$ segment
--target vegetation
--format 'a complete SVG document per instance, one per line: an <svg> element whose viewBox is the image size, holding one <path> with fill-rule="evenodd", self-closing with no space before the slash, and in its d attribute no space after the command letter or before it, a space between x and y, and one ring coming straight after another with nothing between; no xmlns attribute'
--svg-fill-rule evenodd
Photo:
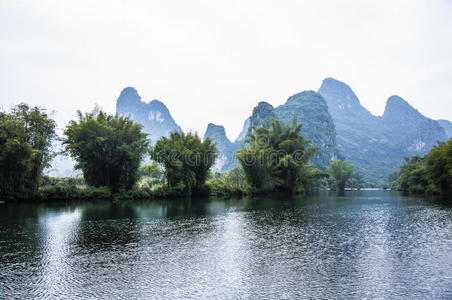
<svg viewBox="0 0 452 300"><path fill-rule="evenodd" d="M103 186L107 187L114 193L120 190L131 190L139 178L139 170L140 163L143 157L149 150L149 142L147 138L147 134L141 132L142 126L125 117L109 115L104 112L95 109L92 113L87 113L83 115L79 111L79 121L72 120L66 128L64 132L65 138L63 142L65 146L65 150L76 162L76 169L82 170L85 179L88 185L99 187Z"/></svg>
<svg viewBox="0 0 452 300"><path fill-rule="evenodd" d="M405 162L400 168L400 172L397 184L397 188L405 192L420 194L426 193L435 194L450 194L452 191L452 139L447 142L448 143L441 142L430 151L425 157L415 156L409 158L405 158Z"/></svg>
<svg viewBox="0 0 452 300"><path fill-rule="evenodd" d="M436 146L425 156L426 162L426 169L428 178L439 191L444 194L452 192L452 138L447 143L441 142Z"/></svg>
<svg viewBox="0 0 452 300"><path fill-rule="evenodd" d="M326 171L328 165L332 157L341 157L337 147L335 125L329 112L327 104L321 95L313 91L305 91L294 95L289 98L286 103L275 108L268 103L264 102L260 102L253 110L252 116L250 118L250 128L262 126L270 128L273 119L278 119L282 125L291 124L295 113L304 123L300 131L300 134L311 141L313 146L319 146L318 150L314 154L310 159L311 163L322 171Z"/></svg>
<svg viewBox="0 0 452 300"><path fill-rule="evenodd" d="M23 103L12 108L11 113L0 112L0 198L5 199L22 199L31 197L36 194L43 169L48 166L52 156L52 150L51 146L52 140L56 137L55 132L55 123L49 116L44 109L37 107L31 107Z"/></svg>
<svg viewBox="0 0 452 300"><path fill-rule="evenodd" d="M209 189L210 194L218 196L223 196L242 195L250 193L250 187L248 183L244 172L242 168L237 167L228 172L222 173L215 173L212 179L207 182Z"/></svg>
<svg viewBox="0 0 452 300"><path fill-rule="evenodd" d="M353 172L353 173L350 179L349 180L349 184L351 188L360 189L366 187L368 184L365 180L363 175L361 173L357 172Z"/></svg>
<svg viewBox="0 0 452 300"><path fill-rule="evenodd" d="M309 163L309 159L314 155L318 148L314 147L308 147L309 141L304 139L300 132L302 125L296 123L294 118L292 125L282 126L279 120L273 119L270 128L263 127L253 128L252 132L248 134L247 140L244 146L236 155L241 165L248 183L256 192L277 192L288 193L303 192L309 189L316 180L321 178L326 175L315 168Z"/></svg>
<svg viewBox="0 0 452 300"><path fill-rule="evenodd" d="M40 181L39 187L45 187L59 185L77 185L81 186L86 184L84 178L82 177L52 177L47 175L43 175Z"/></svg>
<svg viewBox="0 0 452 300"><path fill-rule="evenodd" d="M207 137L203 142L196 134L180 132L175 131L170 133L170 137L161 137L157 142L151 152L151 158L156 162L163 165L165 172L166 182L167 186L186 195L190 195L194 192L196 193L201 192L208 176L210 169L214 163L217 156L217 149L211 139Z"/></svg>
<svg viewBox="0 0 452 300"><path fill-rule="evenodd" d="M433 188L431 187L427 175L426 167L424 158L417 155L410 158L405 158L405 162L400 168L400 175L398 181L398 188L403 191L416 194L419 193L424 193L428 191L433 192L429 189Z"/></svg>
<svg viewBox="0 0 452 300"><path fill-rule="evenodd" d="M155 185L162 184L164 183L164 175L165 175L164 171L159 164L158 164L154 162L149 165L144 165L140 167L140 174L143 179L145 179L148 186L151 187Z"/></svg>
<svg viewBox="0 0 452 300"><path fill-rule="evenodd" d="M332 161L328 168L329 173L332 179L333 177L334 181L334 184L335 188L339 191L344 191L346 185L352 177L354 167L346 161L334 160L336 161Z"/></svg>
<svg viewBox="0 0 452 300"><path fill-rule="evenodd" d="M52 159L52 141L56 138L55 123L42 108L19 104L8 113L0 111L0 198L10 200L28 199L47 200L86 199L148 199L166 197L177 197L193 195L209 195L226 196L256 193L302 193L311 189L331 186L342 192L346 186L357 188L373 186L359 173L354 173L354 167L346 161L337 160L332 162L328 168L330 177L309 163L319 148L310 146L310 141L303 137L301 124L297 124L294 118L291 124L284 125L277 119L269 119L270 126L252 127L236 156L241 165L228 172L211 174L210 170L219 154L216 145L209 137L202 140L195 133L171 132L169 137L161 137L153 148L149 148L149 141L141 126L125 117L109 115L98 109L83 115L79 112L78 121L70 121L64 132L63 144L66 153L76 160L76 168L82 170L83 177L73 178L58 178L41 175ZM387 179L390 186L411 193L435 193L448 194L452 192L452 139L447 142L441 142L423 157L417 155L406 159L399 172L392 172ZM153 163L139 167L146 153L150 154ZM295 98L287 102L296 104Z"/></svg>

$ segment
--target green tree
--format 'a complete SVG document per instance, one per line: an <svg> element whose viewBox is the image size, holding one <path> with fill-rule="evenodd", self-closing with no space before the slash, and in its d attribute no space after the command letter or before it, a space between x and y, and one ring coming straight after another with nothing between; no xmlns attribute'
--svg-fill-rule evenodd
<svg viewBox="0 0 452 300"><path fill-rule="evenodd" d="M252 133L249 133L246 142L242 148L236 155L240 163L250 185L257 190L267 192L274 191L286 193L302 192L310 188L311 184L316 180L325 175L310 164L309 160L319 148L313 147L308 147L310 141L305 139L300 133L303 124L296 124L295 118L291 125L282 126L279 120L272 119L270 128L262 127L253 127Z"/></svg>
<svg viewBox="0 0 452 300"><path fill-rule="evenodd" d="M358 189L360 189L366 185L366 182L362 174L358 172L354 172L349 180L349 183L351 187Z"/></svg>
<svg viewBox="0 0 452 300"><path fill-rule="evenodd" d="M35 107L31 107L26 104L22 103L13 107L10 113L0 112L0 198L12 199L16 199L32 197L37 190L43 169L48 166L53 156L52 149L52 140L56 137L55 130L55 123L49 116L43 108Z"/></svg>
<svg viewBox="0 0 452 300"><path fill-rule="evenodd" d="M217 150L215 145L209 137L203 141L195 134L175 131L170 133L170 137L161 137L151 151L151 158L156 162L164 166L167 183L170 187L177 187L181 189L184 194L189 195L195 190L199 189L206 181L210 169L214 163L217 156Z"/></svg>
<svg viewBox="0 0 452 300"><path fill-rule="evenodd" d="M92 113L83 114L78 111L79 121L70 121L64 132L65 137L63 143L65 150L76 162L76 168L82 171L87 184L98 187L103 186L107 187L113 192L117 192L122 189L127 190L131 189L135 184L139 178L139 170L140 163L144 156L149 150L149 141L146 134L142 132L142 126L125 117L114 116L95 109Z"/></svg>
<svg viewBox="0 0 452 300"><path fill-rule="evenodd" d="M160 165L155 162L152 163L148 165L144 165L140 167L140 173L142 177L146 177L148 178L147 182L149 186L153 186L153 185L162 183L162 182L164 178L164 172Z"/></svg>
<svg viewBox="0 0 452 300"><path fill-rule="evenodd" d="M328 168L329 173L332 178L334 179L334 183L337 190L342 192L343 191L344 191L346 185L351 178L353 173L354 167L346 161L336 160L331 162Z"/></svg>
<svg viewBox="0 0 452 300"><path fill-rule="evenodd" d="M430 183L429 182L425 162L425 158L416 155L410 158L405 157L405 162L400 168L399 185L399 189L405 192L414 193L425 193L429 188Z"/></svg>
<svg viewBox="0 0 452 300"><path fill-rule="evenodd" d="M400 171L395 171L395 170L391 172L390 172L387 177L387 181L391 189L397 189L399 177Z"/></svg>
<svg viewBox="0 0 452 300"><path fill-rule="evenodd" d="M432 148L430 152L425 156L425 169L428 177L431 182L438 188L440 192L444 193L448 193L452 192L452 138L447 143L443 142L438 143L438 145Z"/></svg>

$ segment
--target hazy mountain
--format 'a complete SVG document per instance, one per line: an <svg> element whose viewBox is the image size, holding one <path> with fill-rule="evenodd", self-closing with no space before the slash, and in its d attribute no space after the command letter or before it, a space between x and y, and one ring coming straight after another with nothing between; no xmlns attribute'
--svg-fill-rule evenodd
<svg viewBox="0 0 452 300"><path fill-rule="evenodd" d="M232 142L227 138L225 130L223 126L212 124L214 123L209 123L207 129L205 133L204 138L205 139L209 137L215 142L218 150L218 157L213 168L216 171L226 171L238 166L238 162L234 155L241 147L240 143L236 142Z"/></svg>
<svg viewBox="0 0 452 300"><path fill-rule="evenodd" d="M250 118L247 118L244 123L242 130L239 135L236 139L235 142L240 142L244 141L248 132L250 125Z"/></svg>
<svg viewBox="0 0 452 300"><path fill-rule="evenodd" d="M312 160L313 163L322 169L329 165L330 162L340 157L336 139L336 129L332 117L329 112L327 104L321 95L313 91L306 91L296 94L290 97L285 104L278 106L275 110L276 118L286 124L291 123L295 115L298 122L302 122L303 126L301 132L306 138L312 141L312 146L321 147Z"/></svg>
<svg viewBox="0 0 452 300"><path fill-rule="evenodd" d="M53 142L53 149L54 153L57 153L50 163L50 167L45 169L44 170L44 174L49 176L56 177L75 177L81 175L81 170L74 170L75 162L71 160L69 156L62 154L63 146L61 142L58 140ZM62 132L59 133L62 135Z"/></svg>
<svg viewBox="0 0 452 300"><path fill-rule="evenodd" d="M328 107L321 95L313 91L305 91L289 97L286 103L275 108L270 104L266 102L261 102L254 108L251 116L248 120L249 126L245 126L239 137L243 137L252 127L265 126L270 126L270 120L274 118L279 119L284 124L288 124L292 122L294 117L303 124L301 133L308 139L312 141L311 145L321 147L312 160L314 164L323 169L328 165L330 161L340 157L336 142L336 137L335 126L332 118L328 111Z"/></svg>
<svg viewBox="0 0 452 300"><path fill-rule="evenodd" d="M153 100L147 103L141 100L141 98L133 87L127 87L122 90L116 104L116 113L120 115L124 115L129 117L133 120L143 125L143 131L150 134L151 141L153 144L162 136L168 136L170 131L180 131L181 129L179 125L175 122L165 104L158 100Z"/></svg>
<svg viewBox="0 0 452 300"><path fill-rule="evenodd" d="M437 121L444 130L446 134L449 139L452 138L452 122L451 122L447 120L437 120Z"/></svg>
<svg viewBox="0 0 452 300"><path fill-rule="evenodd" d="M445 132L439 123L424 116L411 106L399 96L392 96L388 99L384 115L380 117L373 115L360 104L359 100L349 86L342 82L328 77L323 82L318 92L323 96L327 103L336 127L338 145L341 152L347 160L351 162L369 181L384 181L389 172L396 169L403 162L403 157L418 154L422 155L428 152L436 143L447 139Z"/></svg>

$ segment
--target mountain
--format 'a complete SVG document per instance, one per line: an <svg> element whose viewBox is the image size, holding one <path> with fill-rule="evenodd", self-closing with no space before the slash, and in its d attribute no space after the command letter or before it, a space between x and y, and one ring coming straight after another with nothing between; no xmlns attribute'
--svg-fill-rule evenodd
<svg viewBox="0 0 452 300"><path fill-rule="evenodd" d="M245 120L242 130L239 135L236 139L235 142L239 142L239 143L245 140L247 134L249 129L250 125L251 118L250 117Z"/></svg>
<svg viewBox="0 0 452 300"><path fill-rule="evenodd" d="M446 134L449 139L452 138L452 122L451 122L447 120L437 120L437 121L444 130Z"/></svg>
<svg viewBox="0 0 452 300"><path fill-rule="evenodd" d="M212 124L214 123L209 123L207 129L205 133L204 138L205 139L209 137L215 142L218 150L218 157L213 168L216 171L226 171L238 166L238 162L235 158L235 154L241 147L240 143L236 142L232 142L227 138L225 130L223 126Z"/></svg>
<svg viewBox="0 0 452 300"><path fill-rule="evenodd" d="M331 161L341 157L337 146L336 135L336 129L332 117L329 112L327 104L321 95L313 91L305 91L289 97L286 103L275 108L275 116L285 124L289 124L295 116L300 123L300 120L303 124L301 132L306 138L312 141L312 146L320 147L311 161L324 171Z"/></svg>
<svg viewBox="0 0 452 300"><path fill-rule="evenodd" d="M266 102L259 102L257 106L253 109L252 115L245 121L245 125L237 141L242 141L243 137L250 131L252 127L264 126L269 127L271 119L275 118L280 120L284 124L290 124L295 116L297 122L302 122L303 126L301 132L306 138L312 141L312 146L317 146L321 148L312 159L312 162L321 169L325 170L330 161L341 157L338 150L336 142L336 129L332 118L328 111L328 107L321 95L313 91L305 91L289 97L286 103L275 108L270 104Z"/></svg>
<svg viewBox="0 0 452 300"><path fill-rule="evenodd" d="M424 116L407 102L399 96L392 96L388 99L383 116L374 116L360 104L359 99L348 85L332 78L326 78L318 91L326 101L336 126L337 138L339 149L346 159L352 163L368 180L374 182L385 181L387 176L392 170L396 170L403 161L403 157L418 154L422 155L426 153L439 141L443 141L448 138L438 122Z"/></svg>
<svg viewBox="0 0 452 300"><path fill-rule="evenodd" d="M180 131L181 129L179 125L175 122L165 104L158 100L153 100L147 103L141 100L141 98L136 90L132 87L127 87L122 90L116 104L116 114L127 116L139 123L143 126L143 131L150 134L152 143L154 143L162 136L168 136L170 131Z"/></svg>

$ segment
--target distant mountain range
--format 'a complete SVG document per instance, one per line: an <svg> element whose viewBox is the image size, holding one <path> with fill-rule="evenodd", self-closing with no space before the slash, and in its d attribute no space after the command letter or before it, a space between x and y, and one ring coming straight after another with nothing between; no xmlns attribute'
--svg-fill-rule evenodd
<svg viewBox="0 0 452 300"><path fill-rule="evenodd" d="M230 141L223 126L209 123L203 138L211 137L217 145L219 156L214 167L215 170L227 171L239 165L234 155L244 141L248 133L256 126L269 126L271 118L275 118L286 124L291 123L294 117L303 124L302 133L315 146L322 148L311 161L319 168L325 170L330 161L338 158L350 161L363 176L372 183L384 182L390 172L396 170L403 161L403 157L426 153L439 141L445 141L452 137L452 123L447 120L433 120L423 115L398 96L391 96L387 101L383 116L375 116L362 106L358 98L348 85L332 78L325 78L317 92L313 91L306 91L293 95L282 105L275 107L266 102L259 102L253 109L250 116L245 120L242 131L235 141ZM151 140L153 144L162 136L168 136L170 131L181 130L163 102L155 100L145 103L134 88L128 87L122 90L116 102L116 113L129 117L133 120L142 124L144 131L151 134ZM58 160L53 167L54 173L58 175ZM67 163L64 168L68 168Z"/></svg>
<svg viewBox="0 0 452 300"><path fill-rule="evenodd" d="M448 139L444 129L440 123L424 116L399 96L391 96L387 101L384 116L375 116L362 106L358 98L348 85L332 78L328 78L323 81L319 91L327 103L336 127L339 148L345 159L349 161L369 180L374 182L384 181L390 172L397 169L402 162L404 156L421 155L425 154L439 141L444 141Z"/></svg>

